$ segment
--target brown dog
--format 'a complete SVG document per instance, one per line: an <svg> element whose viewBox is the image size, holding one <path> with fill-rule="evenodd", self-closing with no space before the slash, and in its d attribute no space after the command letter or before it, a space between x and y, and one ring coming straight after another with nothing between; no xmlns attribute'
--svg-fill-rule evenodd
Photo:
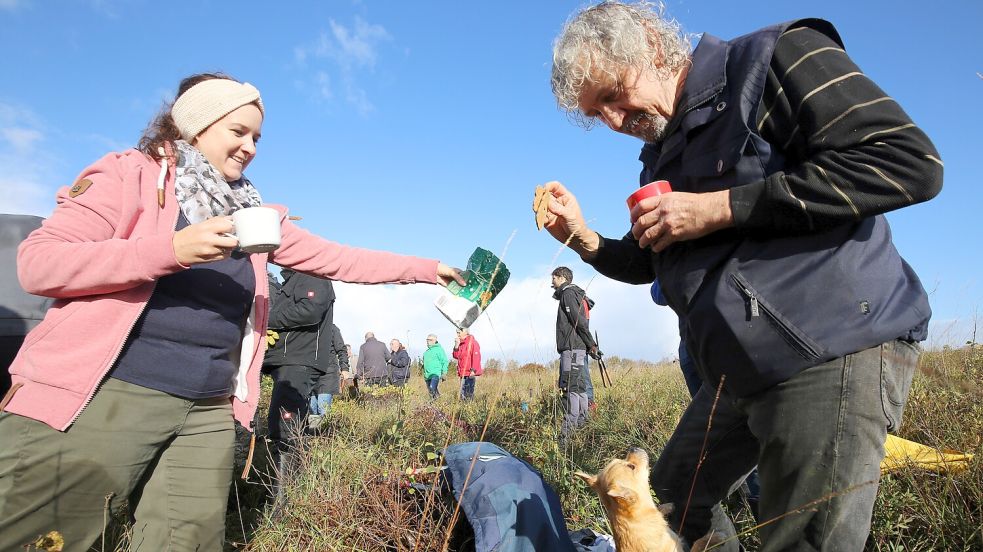
<svg viewBox="0 0 983 552"><path fill-rule="evenodd" d="M610 523L618 552L684 552L688 550L683 541L668 525L664 517L672 511L672 504L657 506L652 497L649 485L649 462L647 453L641 448L631 448L625 459L612 459L595 477L578 471L575 475L587 482L599 497ZM692 547L692 551L701 551L720 541L715 533L699 539Z"/></svg>

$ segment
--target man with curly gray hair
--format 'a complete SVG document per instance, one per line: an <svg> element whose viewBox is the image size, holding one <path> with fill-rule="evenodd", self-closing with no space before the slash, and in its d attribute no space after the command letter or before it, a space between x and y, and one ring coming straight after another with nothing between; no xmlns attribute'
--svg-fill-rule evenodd
<svg viewBox="0 0 983 552"><path fill-rule="evenodd" d="M712 528L733 530L720 513L719 502L757 463L760 477L761 550L862 550L867 539L886 433L898 427L931 311L921 283L893 245L884 213L933 198L942 185L942 164L932 143L893 99L872 82L847 55L838 32L826 20L806 19L777 24L726 42L705 33L693 50L681 28L651 4L610 1L581 10L567 23L554 45L551 84L559 106L586 129L596 122L642 140L640 185L660 180L659 191L630 205L631 231L621 239L606 238L588 226L576 196L559 182L545 185L551 196L545 228L605 276L635 285L659 280L666 299L686 326L686 348L694 358L703 383L663 451L650 479L660 501L678 506L668 520L691 543ZM737 550L736 538L719 548Z"/></svg>

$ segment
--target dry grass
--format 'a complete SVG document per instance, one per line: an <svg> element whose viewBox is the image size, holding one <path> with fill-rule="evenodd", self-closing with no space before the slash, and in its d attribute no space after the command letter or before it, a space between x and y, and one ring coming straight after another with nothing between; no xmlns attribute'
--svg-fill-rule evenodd
<svg viewBox="0 0 983 552"><path fill-rule="evenodd" d="M315 550L428 551L459 551L474 549L461 522L451 528L453 504L426 486L434 484L437 452L450 442L476 440L484 429L486 438L537 467L559 496L570 529L588 527L610 534L596 497L573 477L573 471L595 472L610 458L637 444L658 455L689 399L676 366L647 364L611 358L608 363L615 387L597 390L598 409L563 449L558 445L560 405L555 389L555 367L530 364L506 372L492 370L478 380L475 402L458 402L456 378L441 384L442 398L431 405L421 378L412 379L405 392L372 397L363 402L336 401L319 434L302 439L282 475L284 501L275 501L269 474L273 471L263 445L257 449L257 469L249 482L238 481L230 501L226 548L259 551ZM969 347L925 353L913 386L900 436L931 445L977 454L968 471L957 475L941 475L910 469L883 478L867 549L881 551L983 551L983 348ZM757 544L751 518L738 513L738 529L750 531L741 540L752 550ZM124 538L112 545L105 550L122 549Z"/></svg>

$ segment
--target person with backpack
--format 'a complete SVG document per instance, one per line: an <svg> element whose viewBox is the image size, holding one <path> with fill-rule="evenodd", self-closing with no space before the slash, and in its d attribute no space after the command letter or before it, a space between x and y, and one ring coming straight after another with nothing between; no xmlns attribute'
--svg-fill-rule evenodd
<svg viewBox="0 0 983 552"><path fill-rule="evenodd" d="M0 550L14 550L55 529L73 549L86 549L102 532L109 512L121 512L125 504L134 522L130 541L147 550L221 550L224 544L225 514L232 480L236 420L251 432L260 396L260 376L269 313L267 262L320 277L358 283L466 283L456 270L433 260L345 246L314 235L293 224L285 207L266 205L277 212L280 246L264 254L240 251L231 215L245 208L265 205L244 171L255 157L266 111L257 88L221 74L197 74L181 80L175 99L150 124L135 149L108 154L82 172L72 185L60 188L53 214L18 247L18 279L27 292L57 300L25 340L10 368L12 383L0 419Z"/></svg>
<svg viewBox="0 0 983 552"><path fill-rule="evenodd" d="M556 324L556 340L557 350L560 355L560 366L558 386L564 396L564 417L561 427L561 434L565 437L584 423L593 404L593 387L589 371L588 356L599 359L602 354L589 330L589 316L595 302L587 296L585 291L574 284L572 270L564 266L559 266L551 274L551 286L554 290L553 298L559 301Z"/></svg>
<svg viewBox="0 0 983 552"><path fill-rule="evenodd" d="M467 328L459 328L455 340L452 355L458 362L457 372L461 382L460 399L465 400L473 400L475 388L476 377L481 376L483 372L481 364L481 358L480 345Z"/></svg>

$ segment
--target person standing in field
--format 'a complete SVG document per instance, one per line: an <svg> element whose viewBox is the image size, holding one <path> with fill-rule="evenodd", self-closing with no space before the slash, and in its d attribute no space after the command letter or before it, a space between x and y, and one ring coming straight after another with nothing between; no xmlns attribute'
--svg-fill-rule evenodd
<svg viewBox="0 0 983 552"><path fill-rule="evenodd" d="M274 382L267 419L269 437L282 446L289 432L284 426L289 423L306 422L310 412L318 416L319 404L310 400L321 378L333 378L337 388L338 368L337 359L332 349L334 304L336 299L332 281L311 276L284 268L281 272L283 279L276 294L271 296L271 309L268 325L280 336L266 352L264 362ZM322 400L330 405L330 393Z"/></svg>
<svg viewBox="0 0 983 552"><path fill-rule="evenodd" d="M391 367L390 374L390 381L392 385L399 387L404 387L410 376L410 369L411 359L405 347L399 340L394 338L390 343L390 356L389 363Z"/></svg>
<svg viewBox="0 0 983 552"><path fill-rule="evenodd" d="M370 331L365 334L365 342L360 346L356 370L356 376L361 384L372 386L380 386L388 384L388 366L391 356L389 349L375 337L374 333Z"/></svg>
<svg viewBox="0 0 983 552"><path fill-rule="evenodd" d="M330 408L334 396L340 393L342 374L349 374L348 355L341 332L336 324L332 324L330 347L326 360L326 368L324 372L319 373L313 385L313 389L310 398L310 410L308 425L314 428L320 421L320 417L324 416Z"/></svg>
<svg viewBox="0 0 983 552"><path fill-rule="evenodd" d="M554 290L553 298L559 301L556 322L556 344L560 359L558 386L563 394L564 418L561 427L561 435L567 437L575 429L585 422L593 400L593 388L589 371L588 356L600 359L601 353L589 329L590 313L594 303L579 286L574 284L572 270L563 265L553 270L551 277L551 286Z"/></svg>
<svg viewBox="0 0 983 552"><path fill-rule="evenodd" d="M429 334L426 339L427 348L423 356L423 377L426 382L431 399L436 400L439 396L439 383L445 379L449 364L449 360L444 349L440 344L435 334Z"/></svg>
<svg viewBox="0 0 983 552"><path fill-rule="evenodd" d="M457 372L461 382L460 399L465 400L472 400L474 396L476 379L483 374L481 362L480 345L467 328L459 328L457 332L452 353L453 358L457 360Z"/></svg>
<svg viewBox="0 0 983 552"><path fill-rule="evenodd" d="M683 319L687 349L703 382L650 474L659 502L680 504L667 520L690 543L714 529L728 536L735 532L718 505L728 491L757 465L760 479L761 550L862 550L867 540L887 432L898 428L931 313L927 295L915 273L896 251L884 213L931 199L942 189L943 166L935 147L908 115L851 60L834 25L814 18L776 24L729 41L704 33L694 50L677 23L649 4L608 1L580 10L565 26L554 43L551 85L558 104L586 126L596 122L642 140L640 185L666 180L672 190L642 198L630 209L631 231L620 239L604 237L588 226L576 196L561 183L549 183L548 231L606 277L633 284L649 284L657 278L668 305ZM722 552L739 549L735 538L720 547Z"/></svg>

